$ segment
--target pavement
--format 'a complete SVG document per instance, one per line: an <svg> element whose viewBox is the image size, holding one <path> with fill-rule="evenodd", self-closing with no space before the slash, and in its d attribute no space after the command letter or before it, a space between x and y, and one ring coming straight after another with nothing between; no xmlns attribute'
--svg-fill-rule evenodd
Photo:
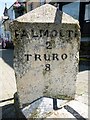
<svg viewBox="0 0 90 120"><path fill-rule="evenodd" d="M90 106L89 99L90 96L89 95L88 86L90 85L90 81L89 77L90 73L90 61L80 61L79 70L80 70L77 76L76 89L76 91L75 100L67 101L66 103L64 100L64 104L61 106L58 107L61 109L56 110L52 110L52 112L49 112L46 116L46 118L77 118L75 119L83 118L79 120L86 120L88 117L88 111ZM9 118L17 118L16 113L15 115L14 100L14 95L16 92L17 91L16 84L15 74L13 68L13 50L5 49L0 49L0 114L0 118L4 118L2 119ZM27 112L26 113L24 112L28 117L28 114L26 109L23 110ZM43 102L44 104L45 100L43 97ZM31 106L27 106L28 108ZM48 102L49 105L49 101L47 100ZM45 98L47 99L49 98ZM50 98L49 100L51 100Z"/></svg>
<svg viewBox="0 0 90 120"><path fill-rule="evenodd" d="M0 112L0 118L3 116L7 118L10 117L15 117L14 102L14 96L13 96L16 91L17 91L16 87L16 83L15 76L13 68L13 50L5 49L1 50L3 49L0 49L0 108L2 108Z"/></svg>

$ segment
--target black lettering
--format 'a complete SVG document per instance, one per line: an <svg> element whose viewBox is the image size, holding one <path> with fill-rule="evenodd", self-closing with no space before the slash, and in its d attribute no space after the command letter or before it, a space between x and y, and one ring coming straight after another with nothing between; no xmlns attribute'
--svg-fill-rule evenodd
<svg viewBox="0 0 90 120"><path fill-rule="evenodd" d="M40 37L46 36L47 38L49 35L48 30L44 31L45 30L40 30Z"/></svg>
<svg viewBox="0 0 90 120"><path fill-rule="evenodd" d="M28 57L33 55L29 54L25 54L26 58L27 56L27 61L31 60L30 59L30 57Z"/></svg>
<svg viewBox="0 0 90 120"><path fill-rule="evenodd" d="M67 57L67 54L62 54L61 57L64 61Z"/></svg>
<svg viewBox="0 0 90 120"><path fill-rule="evenodd" d="M67 30L66 32L68 35L68 37L72 37L73 30Z"/></svg>
<svg viewBox="0 0 90 120"><path fill-rule="evenodd" d="M22 30L21 38L24 37L28 37L27 32L24 30Z"/></svg>
<svg viewBox="0 0 90 120"><path fill-rule="evenodd" d="M78 32L76 30L75 32L75 37L77 37L78 36Z"/></svg>
<svg viewBox="0 0 90 120"><path fill-rule="evenodd" d="M59 33L60 37L64 37L62 30L61 29Z"/></svg>
<svg viewBox="0 0 90 120"><path fill-rule="evenodd" d="M38 37L37 33L35 32L34 31L32 28L31 32L31 36L34 37Z"/></svg>
<svg viewBox="0 0 90 120"><path fill-rule="evenodd" d="M50 71L50 64L46 64L45 66L45 70L48 71Z"/></svg>
<svg viewBox="0 0 90 120"><path fill-rule="evenodd" d="M19 34L18 30L15 30L15 37L18 38Z"/></svg>
<svg viewBox="0 0 90 120"><path fill-rule="evenodd" d="M40 60L41 62L41 55L39 54L35 54L35 61Z"/></svg>
<svg viewBox="0 0 90 120"><path fill-rule="evenodd" d="M52 45L50 41L47 41L46 44L46 49L52 49Z"/></svg>
<svg viewBox="0 0 90 120"><path fill-rule="evenodd" d="M59 54L52 54L53 56L53 60L57 59L56 60L58 61L59 60L58 55Z"/></svg>
<svg viewBox="0 0 90 120"><path fill-rule="evenodd" d="M58 33L56 30L52 30L50 36L52 37L56 37Z"/></svg>
<svg viewBox="0 0 90 120"><path fill-rule="evenodd" d="M48 54L44 54L44 57L45 61L50 61L50 54L46 55Z"/></svg>

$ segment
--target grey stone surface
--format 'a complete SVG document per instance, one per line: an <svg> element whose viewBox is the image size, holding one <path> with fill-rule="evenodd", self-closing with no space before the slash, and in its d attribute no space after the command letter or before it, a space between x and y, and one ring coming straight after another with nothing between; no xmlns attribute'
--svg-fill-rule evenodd
<svg viewBox="0 0 90 120"><path fill-rule="evenodd" d="M69 23L76 24L74 23L78 24L77 23L79 24L77 20L76 20L72 17L67 14L64 13L60 11L55 7L49 4L45 4L45 5L39 7L29 12L22 16L17 18L16 21L21 22L22 22L26 23L24 22L29 23L58 23L56 24L65 23Z"/></svg>
<svg viewBox="0 0 90 120"><path fill-rule="evenodd" d="M51 98L50 98L45 97L41 98L33 103L29 105L22 109L22 113L24 114L26 118L45 118L50 115L54 112L53 105L53 99ZM63 100L57 99L57 105L59 109L63 106L68 102L67 100Z"/></svg>
<svg viewBox="0 0 90 120"><path fill-rule="evenodd" d="M43 96L59 98L63 97L66 98L70 99L75 97L76 83L76 76L78 72L78 64L79 52L80 32L78 22L71 17L63 13L58 10L53 6L47 4L45 5L40 7L31 12L30 12L23 16L16 19L11 25L12 36L14 40L15 47L14 56L14 67L16 76L17 86L17 90L19 97L20 106L21 108L26 105Z"/></svg>
<svg viewBox="0 0 90 120"><path fill-rule="evenodd" d="M52 106L53 100L50 98L43 98L37 101L32 104L29 105L22 109L22 113L24 114L27 119L32 118L45 118L43 119L48 118L65 118L63 119L67 118L71 119L74 118L83 119L88 118L88 107L87 105L82 103L82 102L75 100L67 101L66 104L64 100L58 100L58 108L57 110L53 110L53 104Z"/></svg>

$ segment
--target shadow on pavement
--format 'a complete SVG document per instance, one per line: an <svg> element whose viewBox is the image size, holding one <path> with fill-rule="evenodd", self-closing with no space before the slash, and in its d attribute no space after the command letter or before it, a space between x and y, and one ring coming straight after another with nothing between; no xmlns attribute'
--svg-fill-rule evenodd
<svg viewBox="0 0 90 120"><path fill-rule="evenodd" d="M9 66L13 68L13 54L14 50L12 49L0 49L0 56Z"/></svg>
<svg viewBox="0 0 90 120"><path fill-rule="evenodd" d="M2 120L9 119L16 119L18 117L16 117L14 104L9 104L2 107Z"/></svg>

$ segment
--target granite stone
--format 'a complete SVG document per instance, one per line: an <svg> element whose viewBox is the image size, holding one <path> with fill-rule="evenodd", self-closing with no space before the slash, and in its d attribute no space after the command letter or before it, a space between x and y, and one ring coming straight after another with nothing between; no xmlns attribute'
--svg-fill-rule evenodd
<svg viewBox="0 0 90 120"><path fill-rule="evenodd" d="M76 81L78 70L79 55L80 41L80 29L78 21L73 18L70 16L60 11L55 7L51 5L47 4L44 5L31 11L20 17L19 17L11 23L12 39L13 37L15 47L14 52L14 68L16 77L17 85L17 91L19 98L20 108L22 108L27 105L31 103L39 98L44 96L49 97L55 98L74 99L75 95L76 87Z"/></svg>

